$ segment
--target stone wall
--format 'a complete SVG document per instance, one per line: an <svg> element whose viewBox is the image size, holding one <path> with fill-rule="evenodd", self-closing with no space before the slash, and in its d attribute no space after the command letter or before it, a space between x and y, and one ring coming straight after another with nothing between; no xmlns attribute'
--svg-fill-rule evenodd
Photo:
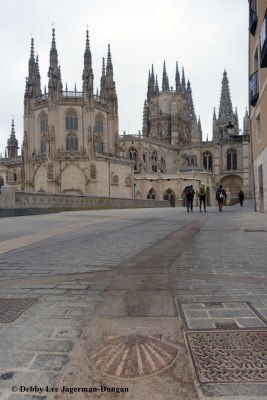
<svg viewBox="0 0 267 400"><path fill-rule="evenodd" d="M93 209L102 209L107 208L111 209L130 208L147 208L168 207L169 203L166 201L152 200L130 199L102 197L97 197L69 195L38 193L16 192L13 187L5 186L1 189L0 202L0 208L5 209L36 209L40 208L58 210L70 210Z"/></svg>

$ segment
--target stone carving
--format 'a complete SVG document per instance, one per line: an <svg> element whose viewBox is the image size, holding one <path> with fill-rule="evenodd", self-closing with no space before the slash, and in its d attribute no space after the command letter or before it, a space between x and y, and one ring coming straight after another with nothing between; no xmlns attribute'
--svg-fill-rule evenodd
<svg viewBox="0 0 267 400"><path fill-rule="evenodd" d="M98 346L91 346L87 351L87 355L90 361L97 369L106 374L120 378L126 379L139 378L146 376L152 375L171 365L177 354L177 349L161 341L161 336L152 336L148 337L134 334L126 336L115 335L106 338L105 342Z"/></svg>
<svg viewBox="0 0 267 400"><path fill-rule="evenodd" d="M119 183L119 179L118 175L117 175L112 172L111 175L111 182L113 185L117 185Z"/></svg>
<svg viewBox="0 0 267 400"><path fill-rule="evenodd" d="M131 186L131 177L129 176L128 175L125 179L125 185L127 186Z"/></svg>
<svg viewBox="0 0 267 400"><path fill-rule="evenodd" d="M96 166L95 164L91 164L90 167L90 178L94 180L95 180L97 176L96 171Z"/></svg>
<svg viewBox="0 0 267 400"><path fill-rule="evenodd" d="M47 179L49 180L53 180L54 176L53 169L53 165L52 163L48 163L47 168Z"/></svg>

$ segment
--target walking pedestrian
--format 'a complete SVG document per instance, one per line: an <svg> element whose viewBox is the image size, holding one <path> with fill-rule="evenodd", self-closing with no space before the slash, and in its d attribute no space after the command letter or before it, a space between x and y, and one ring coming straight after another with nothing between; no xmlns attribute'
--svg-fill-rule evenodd
<svg viewBox="0 0 267 400"><path fill-rule="evenodd" d="M226 193L223 188L221 184L217 189L216 194L216 199L218 203L219 211L222 212L222 208L224 201L227 197Z"/></svg>
<svg viewBox="0 0 267 400"><path fill-rule="evenodd" d="M192 213L193 211L193 201L195 193L193 186L194 185L189 185L184 188L183 195L184 195L186 200L186 204L187 212L189 212L189 209Z"/></svg>
<svg viewBox="0 0 267 400"><path fill-rule="evenodd" d="M206 192L204 186L205 185L201 185L201 186L198 193L199 199L199 212L202 212L202 205L203 203L204 212L206 212Z"/></svg>
<svg viewBox="0 0 267 400"><path fill-rule="evenodd" d="M239 202L241 207L243 207L244 195L243 191L241 189L240 192L238 194Z"/></svg>

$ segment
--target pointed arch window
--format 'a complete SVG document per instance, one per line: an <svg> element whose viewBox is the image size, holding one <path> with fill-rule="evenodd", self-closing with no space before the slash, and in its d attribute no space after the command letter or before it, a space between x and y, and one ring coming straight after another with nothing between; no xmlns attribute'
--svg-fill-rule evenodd
<svg viewBox="0 0 267 400"><path fill-rule="evenodd" d="M48 131L48 116L46 114L42 114L40 121L40 130L41 134L49 132Z"/></svg>
<svg viewBox="0 0 267 400"><path fill-rule="evenodd" d="M76 134L74 133L69 133L66 139L66 151L73 152L79 151L78 150L78 139Z"/></svg>
<svg viewBox="0 0 267 400"><path fill-rule="evenodd" d="M133 160L134 162L134 169L136 172L137 168L137 150L133 147L132 146L129 150L129 152L128 152L130 160Z"/></svg>
<svg viewBox="0 0 267 400"><path fill-rule="evenodd" d="M102 115L98 114L96 117L95 122L95 132L98 133L103 133L104 127L104 119Z"/></svg>
<svg viewBox="0 0 267 400"><path fill-rule="evenodd" d="M104 149L103 140L100 138L98 138L96 142L96 152L99 153L103 153Z"/></svg>
<svg viewBox="0 0 267 400"><path fill-rule="evenodd" d="M148 199L156 199L156 194L153 188L151 188L148 193L147 198Z"/></svg>
<svg viewBox="0 0 267 400"><path fill-rule="evenodd" d="M205 152L203 155L203 168L208 171L212 171L213 167L213 163L212 154L209 152Z"/></svg>
<svg viewBox="0 0 267 400"><path fill-rule="evenodd" d="M46 152L46 140L45 139L41 139L41 149L40 147L41 154L45 154Z"/></svg>
<svg viewBox="0 0 267 400"><path fill-rule="evenodd" d="M72 111L69 111L66 115L66 130L77 130L78 128L78 118L76 113Z"/></svg>
<svg viewBox="0 0 267 400"><path fill-rule="evenodd" d="M155 151L153 151L152 156L152 172L157 172L157 152Z"/></svg>
<svg viewBox="0 0 267 400"><path fill-rule="evenodd" d="M229 149L227 152L227 170L237 170L237 153L235 149Z"/></svg>

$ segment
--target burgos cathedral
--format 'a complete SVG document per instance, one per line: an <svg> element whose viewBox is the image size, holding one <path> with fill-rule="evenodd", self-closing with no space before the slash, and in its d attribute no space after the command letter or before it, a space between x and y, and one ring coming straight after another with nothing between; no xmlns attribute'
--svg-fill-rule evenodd
<svg viewBox="0 0 267 400"><path fill-rule="evenodd" d="M82 90L69 91L67 85L63 87L55 36L55 29L53 29L48 72L48 86L42 92L38 56L35 56L34 42L32 38L24 100L24 134L21 155L18 155L18 142L16 138L14 120L12 123L5 156L0 159L0 186L7 185L14 186L17 191L111 197L168 200L171 206L183 206L182 192L185 186L192 184L197 192L201 184L205 187L208 205L214 205L216 187L221 183L228 194L228 202L236 197L241 188L247 198L251 197L252 191L250 134L248 112L244 116L242 133L240 133L237 111L233 111L227 74L223 73L219 111L213 113L212 141L203 140L200 120L195 113L190 81L185 78L184 68L180 71L177 62L174 80L174 87L170 85L164 60L161 85L152 65L148 76L147 95L144 103L142 132L133 135L125 134L119 135L118 116L118 102L113 73L113 64L109 45L106 60L103 58L100 92L94 90L94 77L88 30L86 34L84 60L82 75Z"/></svg>

